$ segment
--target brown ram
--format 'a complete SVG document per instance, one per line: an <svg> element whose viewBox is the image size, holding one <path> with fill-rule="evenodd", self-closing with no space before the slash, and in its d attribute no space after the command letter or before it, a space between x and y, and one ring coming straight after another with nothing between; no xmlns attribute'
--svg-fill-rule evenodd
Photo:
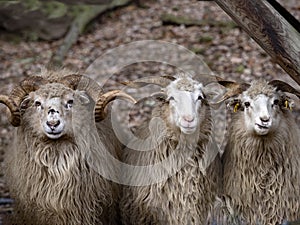
<svg viewBox="0 0 300 225"><path fill-rule="evenodd" d="M15 210L12 223L23 225L69 225L118 224L117 207L118 194L116 185L101 175L97 167L100 163L107 173L117 173L116 169L111 166L104 153L108 152L116 158L115 146L110 143L115 141L113 136L108 136L104 129L96 129L95 122L104 119L107 104L117 97L131 98L118 90L106 93L101 90L95 82L86 77L76 74L70 74L67 70L60 71L46 71L40 76L33 76L24 80L13 90L9 96L0 95L0 101L6 105L10 111L9 120L13 126L17 126L16 133L9 149L7 149L5 161L6 165L5 173L10 192L15 201ZM109 143L102 143L105 139ZM94 117L94 106L96 115Z"/></svg>
<svg viewBox="0 0 300 225"><path fill-rule="evenodd" d="M223 157L223 161L224 173L223 178L224 196L226 204L225 211L226 215L221 215L221 220L218 224L228 224L271 225L280 224L287 220L295 220L300 218L300 175L299 171L300 161L300 135L299 128L290 110L294 103L285 93L290 93L300 97L300 93L288 84L278 80L274 80L270 82L262 80L253 81L251 84L240 84L233 82L219 80L220 84L226 87L228 91L225 94L223 100L231 98L228 104L232 109L232 120L229 130L229 139Z"/></svg>
<svg viewBox="0 0 300 225"><path fill-rule="evenodd" d="M171 225L178 224L204 224L212 206L219 187L220 164L219 157L214 158L218 153L209 147L212 136L212 122L211 109L204 90L203 80L200 82L186 74L180 74L175 77L155 77L143 78L127 85L138 86L152 83L163 87L162 93L152 94L159 102L154 109L152 115L162 119L161 122L149 124L143 124L137 134L141 139L149 137L150 132L153 136L154 148L145 151L149 146L143 145L141 150L125 149L122 160L126 163L123 168L123 187L120 205L123 224L127 225L166 224ZM202 161L207 153L213 155L212 164L203 167ZM160 129L162 124L166 125L165 129Z"/></svg>

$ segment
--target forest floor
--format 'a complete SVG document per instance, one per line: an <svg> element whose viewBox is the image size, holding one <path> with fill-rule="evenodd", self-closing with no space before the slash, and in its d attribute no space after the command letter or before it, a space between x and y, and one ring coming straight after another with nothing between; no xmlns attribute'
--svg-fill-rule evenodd
<svg viewBox="0 0 300 225"><path fill-rule="evenodd" d="M103 14L96 18L88 27L68 53L62 66L85 74L91 64L95 64L95 60L103 62L103 55L108 54L120 46L129 45L136 41L154 40L158 43L171 43L175 46L182 46L201 57L213 73L232 80L242 80L248 82L254 79L263 78L270 80L276 78L283 80L297 87L288 75L277 65L271 59L243 30L232 22L231 18L224 13L213 1L177 0L147 0L142 3L142 7L134 3ZM6 94L22 79L27 76L36 74L47 65L51 57L63 41L62 39L53 41L29 41L1 31L0 36L0 94ZM110 68L111 78L104 84L108 90L119 86L118 82L135 79L143 76L158 75L171 75L179 69L175 66L163 63L158 60L154 62L138 62L119 68ZM14 128L8 123L5 114L6 108L0 104L0 161L2 166L4 151L11 142ZM11 203L5 203L10 197L4 182L2 169L0 167L0 215L11 210ZM300 1L294 0L281 0L282 4L296 17L300 20ZM196 21L194 25L178 25L167 22L166 17L171 15L178 18L183 17ZM141 117L142 111L137 111L131 121L138 123ZM114 59L127 62L124 58L127 53ZM294 112L299 124L299 107ZM162 54L170 54L162 49ZM133 49L132 55L136 54Z"/></svg>

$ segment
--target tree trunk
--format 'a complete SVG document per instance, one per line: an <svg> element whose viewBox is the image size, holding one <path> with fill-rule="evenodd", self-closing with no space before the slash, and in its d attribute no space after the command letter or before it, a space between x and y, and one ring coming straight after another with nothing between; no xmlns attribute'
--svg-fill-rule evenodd
<svg viewBox="0 0 300 225"><path fill-rule="evenodd" d="M266 51L272 58L278 64L300 85L300 35L296 28L294 27L277 11L265 0L215 0L216 3L239 25Z"/></svg>

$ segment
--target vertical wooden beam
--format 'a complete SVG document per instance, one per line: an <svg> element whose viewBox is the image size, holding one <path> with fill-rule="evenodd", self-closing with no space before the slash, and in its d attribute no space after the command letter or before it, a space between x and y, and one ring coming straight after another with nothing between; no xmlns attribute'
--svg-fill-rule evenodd
<svg viewBox="0 0 300 225"><path fill-rule="evenodd" d="M269 54L275 62L279 64L299 85L300 83L300 35L298 31L265 0L215 0L216 3L239 25Z"/></svg>

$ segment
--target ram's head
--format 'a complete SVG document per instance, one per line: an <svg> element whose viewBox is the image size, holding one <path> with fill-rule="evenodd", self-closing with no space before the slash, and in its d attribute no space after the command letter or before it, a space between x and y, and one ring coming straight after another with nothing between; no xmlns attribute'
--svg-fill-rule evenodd
<svg viewBox="0 0 300 225"><path fill-rule="evenodd" d="M241 84L229 81L219 80L219 83L227 88L227 91L224 95L222 100L230 99L227 105L235 113L243 113L244 123L247 132L254 133L258 135L266 135L278 128L283 112L292 108L294 104L293 100L286 95L286 93L290 93L300 97L300 93L288 84L282 81L274 80L269 82L262 80L256 80L248 84L245 83Z"/></svg>
<svg viewBox="0 0 300 225"><path fill-rule="evenodd" d="M22 126L33 130L37 136L46 136L51 139L57 139L67 134L72 134L72 128L74 109L77 113L77 120L80 119L80 112L84 120L84 112L79 110L93 110L94 108L88 107L89 103L94 102L95 104L95 121L98 122L102 120L106 117L106 107L108 103L117 98L123 98L135 102L133 98L120 90L116 90L105 93L95 82L86 77L76 74L66 76L58 80L48 80L39 76L33 76L28 78L23 81L15 88L11 92L10 96L0 95L0 102L5 104L9 109L9 120L13 126Z"/></svg>
<svg viewBox="0 0 300 225"><path fill-rule="evenodd" d="M154 98L161 102L166 110L161 114L164 114L167 123L173 128L178 129L185 134L193 134L199 127L203 119L205 119L205 111L204 109L208 104L207 96L205 92L205 85L206 85L217 80L214 76L202 74L195 77L183 73L175 76L151 77L142 78L126 84L130 86L137 87L149 84L155 84L162 87L161 91L153 94L150 97Z"/></svg>

